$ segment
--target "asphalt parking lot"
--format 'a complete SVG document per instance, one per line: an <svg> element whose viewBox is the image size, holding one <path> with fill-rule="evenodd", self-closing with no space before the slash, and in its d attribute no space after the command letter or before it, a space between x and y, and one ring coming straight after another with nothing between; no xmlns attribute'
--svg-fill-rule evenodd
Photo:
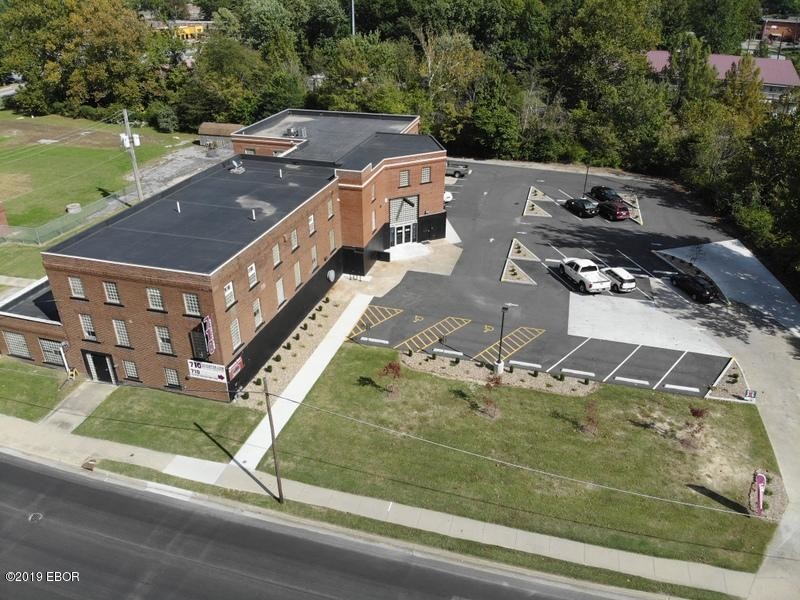
<svg viewBox="0 0 800 600"><path fill-rule="evenodd" d="M605 185L638 195L644 224L632 221L610 222L600 217L580 219L562 207L565 199L582 195L584 174L476 163L470 176L447 185L454 198L448 206L448 219L462 241L463 252L450 277L410 271L398 286L381 298L375 298L352 335L364 343L475 358L491 363L498 358L502 306L508 306L503 333L502 359L518 367L606 382L703 396L731 359L724 350L706 340L702 332L688 325L670 320L658 310L659 298L668 293L671 301L692 302L667 283L673 268L655 254L655 250L722 240L728 237L716 227L713 218L699 211L684 195L657 182L589 176L588 186ZM637 278L637 290L628 294L607 293L591 297L581 294L557 272L558 263L565 257L588 258L604 266L622 266ZM523 216L530 185L543 192L536 201L541 216ZM527 284L500 280L509 257ZM714 319L714 304L702 308ZM511 249L524 246L524 254L514 255Z"/></svg>

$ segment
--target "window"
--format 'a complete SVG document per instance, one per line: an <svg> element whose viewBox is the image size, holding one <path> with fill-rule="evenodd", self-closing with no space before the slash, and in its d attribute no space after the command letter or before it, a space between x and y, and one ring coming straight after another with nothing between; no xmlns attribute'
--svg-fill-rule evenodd
<svg viewBox="0 0 800 600"><path fill-rule="evenodd" d="M43 356L43 359L45 363L64 366L63 358L61 352L61 343L56 341L39 338L39 341Z"/></svg>
<svg viewBox="0 0 800 600"><path fill-rule="evenodd" d="M130 341L125 321L113 319L112 321L115 333L118 346L130 347Z"/></svg>
<svg viewBox="0 0 800 600"><path fill-rule="evenodd" d="M261 311L260 299L256 299L252 304L254 318L255 328L257 328L263 323L263 319Z"/></svg>
<svg viewBox="0 0 800 600"><path fill-rule="evenodd" d="M275 267L277 267L281 262L280 249L278 244L275 244L272 249L273 265Z"/></svg>
<svg viewBox="0 0 800 600"><path fill-rule="evenodd" d="M300 265L299 261L294 264L294 274L295 288L298 288L301 284L302 282Z"/></svg>
<svg viewBox="0 0 800 600"><path fill-rule="evenodd" d="M332 198L327 201L327 211L328 219L332 218L334 215L333 200Z"/></svg>
<svg viewBox="0 0 800 600"><path fill-rule="evenodd" d="M332 228L329 232L329 241L330 253L332 254L336 248L335 239L335 232Z"/></svg>
<svg viewBox="0 0 800 600"><path fill-rule="evenodd" d="M255 263L253 263L248 266L247 271L249 287L251 289L258 283L256 267Z"/></svg>
<svg viewBox="0 0 800 600"><path fill-rule="evenodd" d="M164 354L173 354L173 348L168 328L161 326L156 326L155 331L158 347L158 352Z"/></svg>
<svg viewBox="0 0 800 600"><path fill-rule="evenodd" d="M277 300L278 306L282 305L285 301L285 296L282 278L281 278L276 281L276 288Z"/></svg>
<svg viewBox="0 0 800 600"><path fill-rule="evenodd" d="M70 289L70 293L71 297L85 299L85 294L83 285L81 279L77 277L68 277L68 281Z"/></svg>
<svg viewBox="0 0 800 600"><path fill-rule="evenodd" d="M163 311L165 310L161 290L157 288L148 288L146 289L148 300L148 305L151 310Z"/></svg>
<svg viewBox="0 0 800 600"><path fill-rule="evenodd" d="M25 338L22 334L4 331L3 334L9 354L14 356L26 358L32 358Z"/></svg>
<svg viewBox="0 0 800 600"><path fill-rule="evenodd" d="M431 181L431 167L429 166L424 166L426 167L422 167L421 174L421 183L423 184L432 182Z"/></svg>
<svg viewBox="0 0 800 600"><path fill-rule="evenodd" d="M408 187L410 179L408 170L401 170L399 176L399 187Z"/></svg>
<svg viewBox="0 0 800 600"><path fill-rule="evenodd" d="M297 231L295 228L291 233L291 247L293 251L297 249L299 245Z"/></svg>
<svg viewBox="0 0 800 600"><path fill-rule="evenodd" d="M315 271L317 269L318 265L317 249L316 245L313 245L311 249L311 272Z"/></svg>
<svg viewBox="0 0 800 600"><path fill-rule="evenodd" d="M112 304L121 304L121 302L118 290L117 284L113 282L104 282L103 284L105 293L106 301Z"/></svg>
<svg viewBox="0 0 800 600"><path fill-rule="evenodd" d="M178 372L174 369L169 368L165 368L164 371L165 375L165 379L167 387L180 388L180 382Z"/></svg>
<svg viewBox="0 0 800 600"><path fill-rule="evenodd" d="M131 361L127 360L123 360L123 369L125 374L125 378L128 379L138 380L138 371L135 363Z"/></svg>
<svg viewBox="0 0 800 600"><path fill-rule="evenodd" d="M83 339L91 341L97 341L96 331L94 327L92 318L90 315L80 314L79 317L83 333Z"/></svg>
<svg viewBox="0 0 800 600"><path fill-rule="evenodd" d="M234 319L230 326L230 332L232 343L233 348L236 349L242 344L238 319Z"/></svg>
<svg viewBox="0 0 800 600"><path fill-rule="evenodd" d="M224 296L226 308L228 308L235 303L235 296L234 287L232 282L228 282L224 287Z"/></svg>
<svg viewBox="0 0 800 600"><path fill-rule="evenodd" d="M308 222L309 234L310 236L314 234L315 232L315 224L314 215L312 214L308 216Z"/></svg>
<svg viewBox="0 0 800 600"><path fill-rule="evenodd" d="M374 208L371 212L371 227L373 233L376 229L376 214Z"/></svg>
<svg viewBox="0 0 800 600"><path fill-rule="evenodd" d="M185 309L187 315L197 316L201 315L198 295L193 293L184 293L183 298Z"/></svg>

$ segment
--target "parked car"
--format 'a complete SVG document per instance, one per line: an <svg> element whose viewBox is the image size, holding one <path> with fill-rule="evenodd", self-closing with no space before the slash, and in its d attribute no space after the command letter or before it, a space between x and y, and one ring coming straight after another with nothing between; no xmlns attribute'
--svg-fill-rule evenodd
<svg viewBox="0 0 800 600"><path fill-rule="evenodd" d="M699 277L686 274L677 274L670 277L672 285L682 290L690 296L692 300L703 303L709 303L717 296L716 292L712 285L707 281Z"/></svg>
<svg viewBox="0 0 800 600"><path fill-rule="evenodd" d="M445 204L449 203L451 202L453 198L453 194L449 191L445 191L443 195L443 200Z"/></svg>
<svg viewBox="0 0 800 600"><path fill-rule="evenodd" d="M564 258L558 268L562 274L576 284L581 292L598 293L611 289L611 281L601 272L596 264L590 260L577 258Z"/></svg>
<svg viewBox="0 0 800 600"><path fill-rule="evenodd" d="M613 292L623 293L630 292L636 289L636 280L628 271L621 267L608 267L601 270L604 275L611 281L611 288Z"/></svg>
<svg viewBox="0 0 800 600"><path fill-rule="evenodd" d="M630 218L630 212L627 204L621 201L600 202L598 209L598 213L603 217L609 220L614 221L624 220Z"/></svg>
<svg viewBox="0 0 800 600"><path fill-rule="evenodd" d="M582 217L592 217L598 214L598 203L590 198L571 198L566 201L565 206L566 208L575 214Z"/></svg>
<svg viewBox="0 0 800 600"><path fill-rule="evenodd" d="M453 161L447 161L445 175L454 177L458 178L462 178L472 173L472 169L466 164Z"/></svg>
<svg viewBox="0 0 800 600"><path fill-rule="evenodd" d="M595 186L585 195L601 203L606 202L623 202L623 198L614 189L604 186Z"/></svg>

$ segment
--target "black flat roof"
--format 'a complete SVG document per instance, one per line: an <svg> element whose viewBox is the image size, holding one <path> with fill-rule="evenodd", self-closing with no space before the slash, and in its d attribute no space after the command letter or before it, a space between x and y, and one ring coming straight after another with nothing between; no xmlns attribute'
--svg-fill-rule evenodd
<svg viewBox="0 0 800 600"><path fill-rule="evenodd" d="M57 306L54 300L49 281L45 280L26 289L24 293L3 304L0 304L0 312L11 313L17 315L31 317L53 321L60 322Z"/></svg>
<svg viewBox="0 0 800 600"><path fill-rule="evenodd" d="M444 151L444 147L434 138L428 135L406 134L378 132L340 158L339 163L343 169L353 169L360 170L370 163L375 165L385 158L397 157L432 152Z"/></svg>
<svg viewBox="0 0 800 600"><path fill-rule="evenodd" d="M334 179L333 166L266 157L238 156L245 169L240 175L229 172L230 161L218 164L99 224L51 248L43 254L55 254L167 269L209 274L279 222ZM255 209L255 222L251 217Z"/></svg>
<svg viewBox="0 0 800 600"><path fill-rule="evenodd" d="M358 146L379 132L402 133L418 118L413 115L395 115L313 110L287 109L235 132L239 135L293 139L301 139L306 140L287 156L298 158L330 162L336 162ZM296 134L292 136L285 135L289 129L294 129ZM368 161L358 167L359 170L372 161Z"/></svg>

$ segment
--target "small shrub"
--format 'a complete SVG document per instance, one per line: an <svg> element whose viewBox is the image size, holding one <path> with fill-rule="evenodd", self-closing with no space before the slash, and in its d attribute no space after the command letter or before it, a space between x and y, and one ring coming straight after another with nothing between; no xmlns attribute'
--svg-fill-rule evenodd
<svg viewBox="0 0 800 600"><path fill-rule="evenodd" d="M273 358L274 361L276 362L280 362L281 360L281 356L280 354L276 354Z"/></svg>

